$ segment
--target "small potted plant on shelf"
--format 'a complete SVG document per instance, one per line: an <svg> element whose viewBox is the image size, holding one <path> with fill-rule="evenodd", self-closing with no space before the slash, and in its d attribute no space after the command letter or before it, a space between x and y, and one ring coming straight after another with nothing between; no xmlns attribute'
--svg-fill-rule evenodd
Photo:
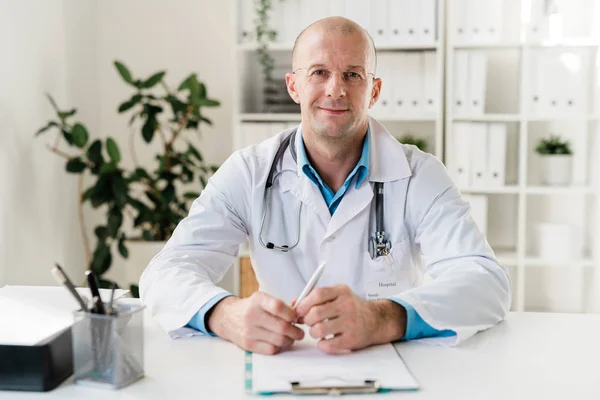
<svg viewBox="0 0 600 400"><path fill-rule="evenodd" d="M427 143L426 139L418 137L410 133L408 133L396 139L401 143L404 144L414 145L422 151L427 152Z"/></svg>
<svg viewBox="0 0 600 400"><path fill-rule="evenodd" d="M542 183L553 186L566 185L570 183L572 172L572 151L569 141L563 139L557 135L550 135L550 138L542 138L538 143L535 150L540 155L541 163L541 175Z"/></svg>

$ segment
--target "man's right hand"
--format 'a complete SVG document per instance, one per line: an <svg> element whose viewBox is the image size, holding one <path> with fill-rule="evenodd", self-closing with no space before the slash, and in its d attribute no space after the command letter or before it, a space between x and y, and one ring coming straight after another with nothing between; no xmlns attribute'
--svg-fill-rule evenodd
<svg viewBox="0 0 600 400"><path fill-rule="evenodd" d="M215 334L232 342L244 350L270 355L275 354L291 346L295 340L301 340L304 336L304 332L292 323L296 321L297 315L293 309L282 301L262 292L255 292L250 297L242 299L231 296L220 301L211 312L207 322L208 329Z"/></svg>

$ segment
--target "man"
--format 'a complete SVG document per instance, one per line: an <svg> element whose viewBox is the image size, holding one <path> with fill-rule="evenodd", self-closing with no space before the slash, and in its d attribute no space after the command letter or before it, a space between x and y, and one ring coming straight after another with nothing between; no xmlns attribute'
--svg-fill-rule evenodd
<svg viewBox="0 0 600 400"><path fill-rule="evenodd" d="M140 281L141 297L166 331L186 326L221 337L253 352L273 354L286 349L305 335L294 322L305 323L323 352L342 353L376 344L403 339L434 337L457 343L501 321L508 311L512 293L507 269L501 266L469 214L469 207L451 181L443 165L433 156L397 142L379 123L366 114L378 99L383 82L376 77L376 55L372 40L360 26L344 18L332 17L316 22L303 31L296 40L292 58L293 72L286 74L288 93L301 107L301 126L233 154L220 168L162 250L147 267ZM215 286L236 258L239 245L248 238L253 265L261 291L242 300ZM325 269L314 290L293 309L292 304L318 266L324 262ZM377 207L373 190L380 181L384 199L380 241L375 241ZM276 171L269 197L264 194L272 164ZM283 152L275 163L276 154L281 147ZM381 245L374 251L370 243ZM290 136L288 146L281 145ZM425 275L432 279L425 284Z"/></svg>

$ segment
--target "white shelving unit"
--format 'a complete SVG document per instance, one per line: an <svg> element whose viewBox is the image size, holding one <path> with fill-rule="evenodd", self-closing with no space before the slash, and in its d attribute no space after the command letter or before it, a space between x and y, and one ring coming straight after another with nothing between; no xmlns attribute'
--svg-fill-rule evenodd
<svg viewBox="0 0 600 400"><path fill-rule="evenodd" d="M562 311L585 312L591 288L587 283L593 268L600 269L600 212L599 165L594 161L600 157L600 108L598 90L600 57L598 36L591 29L599 29L589 22L589 37L553 37L553 41L533 41L529 36L533 22L527 9L536 0L502 0L503 11L502 38L494 43L470 43L457 40L469 28L461 30L460 24L466 21L457 21L457 9L465 0L448 0L448 32L446 61L445 160L452 163L456 145L461 143L454 133L454 124L466 122L484 123L488 122L505 123L508 131L506 183L499 187L461 187L462 193L486 195L488 199L488 238L500 262L510 268L514 291L512 309L522 311ZM590 63L585 82L590 91L584 95L588 101L587 110L576 115L535 115L530 108L533 81L531 59L536 51L559 50L568 55L574 49L588 51ZM578 169L572 185L564 187L542 186L536 178L540 168L534 146L541 136L547 136L559 125L568 131L563 136L572 141L576 139L584 143L574 150ZM486 106L482 115L464 115L455 113L455 62L458 52L482 52L487 55ZM541 222L572 223L581 229L584 247L582 256L558 261L539 257L535 249L535 227ZM600 7L597 0L580 0L569 4L587 13L592 13L592 7L582 7L579 3L594 3L596 18ZM568 36L568 26L578 33L577 22L564 23L564 34ZM567 1L557 1L564 10L570 6Z"/></svg>
<svg viewBox="0 0 600 400"><path fill-rule="evenodd" d="M262 99L261 92L264 86L263 75L256 58L257 44L251 33L252 29L251 18L246 15L250 2L245 0L234 0L237 8L235 15L235 25L238 29L235 47L235 60L238 70L234 87L234 118L236 125L234 136L234 148L238 149L253 142L242 128L242 124L255 123L260 124L273 123L280 128L292 126L300 122L300 113L280 113L264 112L260 106ZM276 61L276 72L283 82L283 72L291 70L291 64L286 70L286 62L291 63L291 53L294 39L301 29L320 18L332 15L346 16L360 23L375 21L377 15L383 15L391 19L395 11L388 1L340 0L283 0L283 2L275 1L270 24L278 33L275 41L268 46ZM379 40L383 30L367 27L374 39L381 67L381 55L396 54L434 53L436 58L437 102L436 112L382 116L373 115L385 125L395 137L408 133L427 139L428 151L443 159L443 133L444 59L445 43L444 32L445 0L436 0L437 7L433 10L436 22L437 39L427 42L394 44L391 40ZM284 23L290 20L280 8L286 5L296 11L299 21L295 21L295 31L281 33L278 29L288 29ZM388 39L392 34L392 26L384 24ZM384 81L382 92L389 90L389 82ZM322 11L307 11L304 7L316 7ZM336 13L337 7L342 7L343 13ZM263 139L275 132L268 132ZM382 9L387 4L390 9Z"/></svg>

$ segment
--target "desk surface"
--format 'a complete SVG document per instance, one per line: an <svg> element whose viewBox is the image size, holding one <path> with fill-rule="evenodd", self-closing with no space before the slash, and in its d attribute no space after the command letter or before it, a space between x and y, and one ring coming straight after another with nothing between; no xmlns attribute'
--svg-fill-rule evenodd
<svg viewBox="0 0 600 400"><path fill-rule="evenodd" d="M511 313L505 321L490 330L480 333L456 348L431 347L422 344L406 342L397 344L398 351L421 385L421 390L414 392L400 392L372 395L382 399L535 399L600 399L600 315L543 314L539 313ZM194 398L203 399L223 399L260 398L246 395L243 386L243 350L218 338L200 337L172 340L160 330L156 322L145 314L145 359L146 378L117 392L74 385L71 378L53 391L46 393L25 393L0 391L0 399L168 399ZM343 396L347 399L366 399L370 396Z"/></svg>

